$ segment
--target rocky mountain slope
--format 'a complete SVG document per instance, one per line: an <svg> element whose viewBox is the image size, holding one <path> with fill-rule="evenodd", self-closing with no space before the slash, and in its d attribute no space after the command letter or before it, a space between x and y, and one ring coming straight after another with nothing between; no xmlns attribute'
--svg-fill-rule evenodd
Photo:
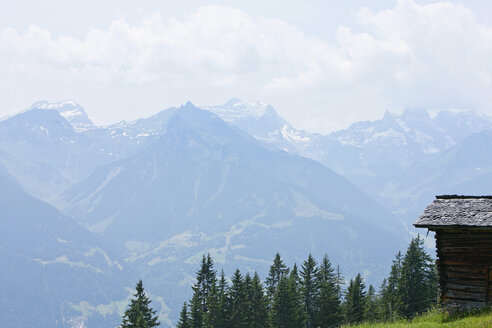
<svg viewBox="0 0 492 328"><path fill-rule="evenodd" d="M477 149L481 149L482 139L486 140L486 134L476 134L482 131L492 129L492 118L469 111L441 111L432 116L425 110L407 110L400 114L386 112L382 120L357 122L348 128L325 135L314 134L296 129L280 117L272 106L259 102L244 102L238 99L232 99L223 105L204 108L218 115L226 121L252 135L257 139L289 152L317 160L348 179L380 203L396 213L409 224L433 197L432 193L443 193L449 190L461 190L449 188L449 183L467 183L467 193L480 193L483 189L474 188L471 180L487 170L473 172L465 169L457 180L446 178L430 180L428 176L440 174L441 166L452 165L459 171L459 164L484 167ZM461 152L452 157L446 154L453 146L470 149L473 154L465 154ZM426 182L432 184L433 188L420 188L418 185ZM477 139L471 145L467 138ZM421 199L415 202L408 199ZM463 142L468 146L459 146Z"/></svg>
<svg viewBox="0 0 492 328"><path fill-rule="evenodd" d="M319 256L326 252L338 263L349 271L365 270L368 280L385 275L379 263L390 260L395 250L378 242L383 239L394 245L400 245L404 231L391 215L345 179L324 166L312 160L267 147L243 132L227 124L219 118L188 103L177 110L168 122L164 133L156 142L133 156L101 168L63 193L63 211L97 232L119 242L127 260L146 272L146 279L152 285L161 285L164 295L181 282L189 281L202 255L208 252L223 266L240 266L266 273L273 253L279 251L290 262L301 262L310 252ZM168 306L179 307L175 299L165 299ZM190 287L186 286L180 292L183 300ZM165 280L156 272L165 272Z"/></svg>
<svg viewBox="0 0 492 328"><path fill-rule="evenodd" d="M125 268L123 263L113 251L113 247L102 238L78 225L74 220L63 215L53 207L28 195L8 173L0 165L0 266L0 281L2 281L2 296L0 300L0 315L3 327L21 327L25 326L48 327L71 327L86 321L83 315L93 314L92 319L96 323L117 324L119 320L118 301L126 302L130 292L124 288L133 285L127 281L134 275ZM91 304L107 304L104 319L101 313L94 312L87 306Z"/></svg>

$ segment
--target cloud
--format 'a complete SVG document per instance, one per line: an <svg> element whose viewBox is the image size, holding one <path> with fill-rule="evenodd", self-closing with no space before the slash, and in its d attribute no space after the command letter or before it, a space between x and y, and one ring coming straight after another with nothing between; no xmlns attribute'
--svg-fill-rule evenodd
<svg viewBox="0 0 492 328"><path fill-rule="evenodd" d="M414 105L419 106L483 106L490 101L490 79L492 75L492 66L489 59L492 54L492 27L478 24L472 12L464 6L447 3L437 3L420 6L409 0L400 0L396 8L375 13L366 8L359 11L358 16L359 20L367 30L367 33L352 34L350 30L341 28L338 32L341 46L348 51L354 70L354 83L369 81L388 91L387 97L404 106Z"/></svg>
<svg viewBox="0 0 492 328"><path fill-rule="evenodd" d="M157 14L144 20L140 25L133 26L122 20L113 21L107 30L92 29L82 41L68 36L54 38L49 32L33 25L23 34L11 29L5 29L0 36L3 46L13 49L15 61L23 64L30 63L41 66L47 65L85 77L99 79L123 79L128 82L143 83L158 80L169 80L169 83L185 83L190 80L202 80L215 84L229 84L254 83L264 85L279 77L302 76L311 71L330 55L330 50L322 41L307 37L299 29L279 20L250 16L236 9L218 6L201 7L183 20L171 19L166 22ZM338 58L332 56L333 62L331 66L336 66Z"/></svg>
<svg viewBox="0 0 492 328"><path fill-rule="evenodd" d="M248 89L252 93L274 97L310 97L316 109L295 113L296 109L290 107L288 117L308 126L318 121L366 118L368 112L383 111L387 108L419 107L434 108L470 108L490 111L492 70L492 27L478 23L472 12L464 6L447 3L420 5L410 0L400 0L394 8L374 12L367 8L358 9L352 27L340 26L336 31L336 41L331 43L318 37L307 35L299 28L278 19L251 15L237 9L221 6L204 6L185 17L164 20L158 13L133 26L122 19L113 21L107 29L91 29L83 39L66 36L55 36L38 26L30 26L25 32L7 28L0 32L0 71L43 76L61 74L77 79L142 85L153 83L186 89L202 85L213 87L227 87L229 91ZM341 108L338 112L327 108ZM283 103L294 103L288 99Z"/></svg>

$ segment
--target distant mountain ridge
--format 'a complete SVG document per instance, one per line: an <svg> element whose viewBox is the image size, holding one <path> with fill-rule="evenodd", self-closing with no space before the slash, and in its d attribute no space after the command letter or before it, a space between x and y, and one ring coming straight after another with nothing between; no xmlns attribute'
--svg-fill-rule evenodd
<svg viewBox="0 0 492 328"><path fill-rule="evenodd" d="M312 143L315 142L319 135L308 133L308 132L296 129L278 115L273 106L259 101L253 102L246 102L242 101L237 98L232 98L222 106L202 106L200 107L215 114L225 121L234 125L261 141L274 145L278 148L289 152L303 155L303 152L309 151L309 149L313 147Z"/></svg>
<svg viewBox="0 0 492 328"><path fill-rule="evenodd" d="M408 221L421 210L423 205L429 201L429 194L423 198L421 190L413 188L410 194L405 191L410 187L399 177L406 176L408 170L415 171L412 183L419 183L419 167L429 165L449 149L457 147L469 137L486 130L492 129L492 118L469 111L440 111L433 117L425 110L406 110L401 114L393 114L387 111L382 119L374 121L365 121L353 123L349 128L331 133L327 135L313 134L306 131L296 129L280 117L271 106L258 102L243 102L235 97L223 105L219 106L203 107L250 134L257 139L271 144L280 149L314 159L327 166L348 179L372 197L392 210L404 215ZM407 204L402 207L405 197L422 199L412 205ZM437 185L432 190L448 190L448 184L444 185L434 181ZM460 177L460 182L473 178L476 174ZM476 158L467 158L472 164ZM468 188L472 193L474 188Z"/></svg>
<svg viewBox="0 0 492 328"><path fill-rule="evenodd" d="M71 100L67 100L55 103L50 103L44 100L43 101L39 101L33 104L30 109L48 109L55 110L71 124L76 130L81 129L82 130L93 126L92 122L87 115L83 107Z"/></svg>
<svg viewBox="0 0 492 328"><path fill-rule="evenodd" d="M219 106L201 106L211 112L262 142L291 153L314 159L341 174L382 204L394 211L399 211L400 201L394 197L388 202L388 194L394 194L394 189L405 190L406 185L398 186L399 177L407 170L432 160L439 154L459 143L472 134L492 128L492 118L472 112L458 112L442 111L431 117L426 111L408 110L398 115L387 112L381 120L356 122L348 128L325 135L315 134L296 129L282 118L271 105L261 102L247 102L234 98ZM49 201L59 192L86 177L96 168L128 157L142 150L162 136L168 121L177 108L171 108L147 118L129 122L124 121L104 127L94 126L80 105L68 100L57 103L37 102L29 110L0 122L0 154L4 154L0 160L31 194ZM56 144L52 151L37 145L42 140L51 145ZM28 136L37 140L23 140ZM14 141L17 145L11 150Z"/></svg>
<svg viewBox="0 0 492 328"><path fill-rule="evenodd" d="M404 228L435 195L449 192L489 194L487 189L492 179L492 161L489 150L492 145L491 118L470 112L439 112L434 117L423 111L406 111L398 115L387 112L381 120L354 123L347 129L323 135L295 129L268 104L232 99L223 105L197 108L191 103L167 109L147 118L104 126L94 126L81 106L71 101L57 103L39 102L26 111L0 122L0 192L15 191L5 199L0 218L8 233L1 234L0 261L15 270L3 272L5 279L10 279L26 268L39 278L24 277L33 281L34 290L45 269L57 279L62 279L70 294L38 294L57 304L67 304L66 317L91 326L106 326L114 321L129 292L119 287L132 285L138 275L153 292L166 325L176 319L182 300L189 298L189 285L202 254L209 252L227 271L239 267L264 274L274 253L279 251L287 261L300 263L310 252L319 259L325 252L349 275L361 270L370 282L379 283L395 252L404 245L409 233ZM47 247L45 251L26 247L16 249L15 239L30 236ZM97 296L88 293L76 298L76 286L100 279ZM13 224L5 213L18 214L20 226ZM47 316L45 327L51 327L48 321L61 315L56 311ZM116 276L108 285L116 294L110 294L102 284ZM49 202L54 208L33 198L30 194ZM36 224L36 219L45 219L45 227ZM31 208L36 209L26 216L19 214Z"/></svg>
<svg viewBox="0 0 492 328"><path fill-rule="evenodd" d="M402 226L386 211L345 179L316 161L265 146L246 133L226 123L215 115L188 103L175 111L168 121L162 136L143 150L127 158L104 166L63 193L59 205L62 210L86 226L113 240L117 240L126 261L139 266L150 286L159 285L162 295L174 288L179 300L189 296L188 286L177 288L180 282L189 279L202 255L209 252L227 269L240 263L253 271L266 272L272 254L279 251L288 262L300 262L305 254L313 253L319 256L326 252L343 267L365 269L368 281L382 275L380 263L393 254L386 245L377 242L382 239L393 245L399 245L405 233ZM181 303L173 299L166 299L166 304L176 310Z"/></svg>

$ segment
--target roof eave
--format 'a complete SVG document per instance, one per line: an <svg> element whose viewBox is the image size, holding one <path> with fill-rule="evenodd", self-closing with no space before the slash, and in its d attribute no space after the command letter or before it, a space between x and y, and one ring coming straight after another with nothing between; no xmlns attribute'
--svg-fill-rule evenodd
<svg viewBox="0 0 492 328"><path fill-rule="evenodd" d="M492 226L469 225L442 225L422 224L415 224L413 225L417 228L426 228L430 230L434 230L453 229L458 229L477 230L492 230Z"/></svg>

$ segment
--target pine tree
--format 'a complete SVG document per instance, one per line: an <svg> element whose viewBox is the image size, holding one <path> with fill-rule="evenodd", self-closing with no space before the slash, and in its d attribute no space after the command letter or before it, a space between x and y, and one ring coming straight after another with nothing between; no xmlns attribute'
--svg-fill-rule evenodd
<svg viewBox="0 0 492 328"><path fill-rule="evenodd" d="M180 315L180 317L176 326L176 328L191 328L190 321L188 314L187 306L186 301L183 305Z"/></svg>
<svg viewBox="0 0 492 328"><path fill-rule="evenodd" d="M318 298L319 296L318 291L319 287L318 282L318 272L317 263L310 253L308 258L303 264L301 268L300 275L300 289L302 297L303 307L304 313L306 318L305 327L308 328L312 328L316 327L316 320L318 305Z"/></svg>
<svg viewBox="0 0 492 328"><path fill-rule="evenodd" d="M364 321L371 322L375 322L378 318L378 308L376 293L374 287L371 285L369 285L365 299L364 310Z"/></svg>
<svg viewBox="0 0 492 328"><path fill-rule="evenodd" d="M267 295L271 304L276 291L276 290L281 278L287 275L289 270L283 262L279 253L276 253L272 264L269 271L269 274L265 282L266 283Z"/></svg>
<svg viewBox="0 0 492 328"><path fill-rule="evenodd" d="M204 327L204 320L202 308L202 303L201 298L200 298L198 293L194 293L194 294L190 303L190 322L191 328L200 328Z"/></svg>
<svg viewBox="0 0 492 328"><path fill-rule="evenodd" d="M240 328L247 327L248 322L247 313L246 293L244 279L239 270L237 269L234 274L231 280L231 286L229 290L230 300L230 327L235 328Z"/></svg>
<svg viewBox="0 0 492 328"><path fill-rule="evenodd" d="M121 328L149 328L159 326L160 324L158 321L158 316L154 316L156 311L152 309L149 305L151 302L150 298L146 296L144 290L142 280L140 280L136 286L136 294L134 294L134 298L130 302L129 308L125 312L122 319L122 323Z"/></svg>
<svg viewBox="0 0 492 328"><path fill-rule="evenodd" d="M214 266L213 261L209 253L207 256L203 255L200 269L197 273L197 277L196 282L193 289L201 303L201 309L203 317L207 313L208 309L207 301L209 293L213 286L216 282L216 273L213 266Z"/></svg>
<svg viewBox="0 0 492 328"><path fill-rule="evenodd" d="M252 280L251 276L248 271L244 278L244 309L245 313L244 315L245 319L244 326L247 327L251 327L253 324L252 318L253 316L253 309L252 305L253 301L253 291Z"/></svg>
<svg viewBox="0 0 492 328"><path fill-rule="evenodd" d="M299 275L299 271L296 263L295 262L291 270L288 269L287 274L289 274L289 278L290 276L294 281L297 286L300 286L301 282L300 276Z"/></svg>
<svg viewBox="0 0 492 328"><path fill-rule="evenodd" d="M351 324L356 323L360 323L363 319L364 314L365 294L365 284L363 279L361 275L357 274L355 278L350 281L349 285L345 299L345 314L347 323Z"/></svg>
<svg viewBox="0 0 492 328"><path fill-rule="evenodd" d="M397 284L398 308L400 314L405 317L409 318L425 311L437 302L437 276L434 262L424 249L423 240L418 236L412 240L402 261L400 278Z"/></svg>
<svg viewBox="0 0 492 328"><path fill-rule="evenodd" d="M225 328L229 327L229 306L230 308L228 293L227 294L228 286L227 281L225 277L224 271L222 269L218 283L213 285L209 295L208 306L209 304L209 310L205 318L205 327L221 328Z"/></svg>
<svg viewBox="0 0 492 328"><path fill-rule="evenodd" d="M288 279L290 292L293 298L293 306L294 304L293 310L297 319L295 322L296 327L302 327L305 323L306 319L306 315L304 311L304 305L302 300L302 296L300 286L300 277L297 269L297 265L294 264L293 268L289 275L289 281Z"/></svg>
<svg viewBox="0 0 492 328"><path fill-rule="evenodd" d="M341 306L338 290L338 279L339 272L335 274L327 255L325 255L319 266L318 278L319 288L318 314L317 319L317 327L324 328L339 326L343 318Z"/></svg>
<svg viewBox="0 0 492 328"><path fill-rule="evenodd" d="M223 269L221 272L220 279L218 284L219 298L219 312L218 321L215 327L218 328L224 328L229 327L230 317L230 310L229 308L230 300L228 292L228 285Z"/></svg>
<svg viewBox="0 0 492 328"><path fill-rule="evenodd" d="M207 299L207 307L208 311L204 315L204 327L216 327L219 321L220 311L220 298L218 286L214 283L212 286Z"/></svg>
<svg viewBox="0 0 492 328"><path fill-rule="evenodd" d="M251 289L250 304L251 308L250 312L251 318L251 323L250 327L255 328L260 328L267 327L268 317L268 303L266 297L265 292L260 279L256 271L251 282Z"/></svg>
<svg viewBox="0 0 492 328"><path fill-rule="evenodd" d="M296 279L295 274L291 273L290 277L282 276L278 284L273 300L271 319L271 328L298 328L303 326L304 322L302 312L301 296L300 295L297 284L295 283Z"/></svg>
<svg viewBox="0 0 492 328"><path fill-rule="evenodd" d="M336 289L337 291L338 299L342 299L342 287L345 283L345 281L341 273L341 271L339 265L337 265L336 272Z"/></svg>

